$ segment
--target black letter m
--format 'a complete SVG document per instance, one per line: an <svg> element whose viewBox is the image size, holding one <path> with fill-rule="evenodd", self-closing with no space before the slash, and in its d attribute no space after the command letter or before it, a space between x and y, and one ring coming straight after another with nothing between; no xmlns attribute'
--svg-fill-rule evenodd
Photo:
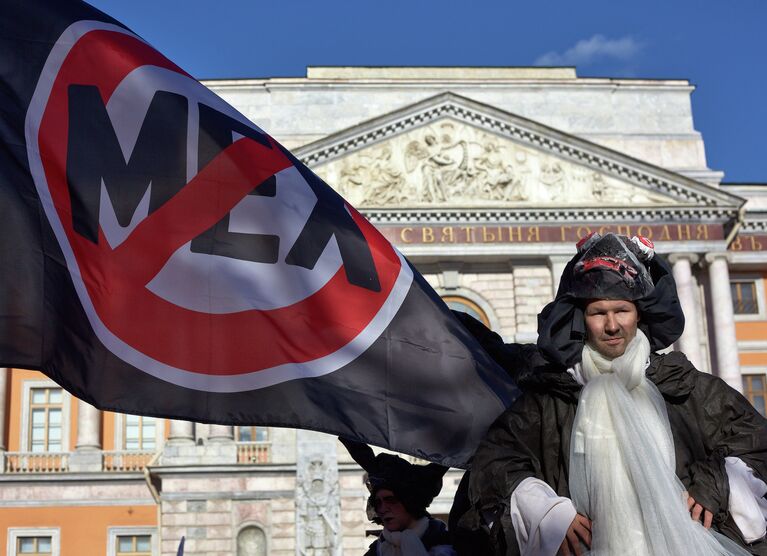
<svg viewBox="0 0 767 556"><path fill-rule="evenodd" d="M88 85L70 85L69 90L69 121L67 163L67 177L72 207L74 230L96 244L98 240L99 221L102 181L110 199L119 224L124 227L129 225L138 205L150 187L149 210L150 214L172 197L186 184L186 147L188 103L184 96L159 90L152 99L131 154L124 157L112 123L97 87Z"/></svg>

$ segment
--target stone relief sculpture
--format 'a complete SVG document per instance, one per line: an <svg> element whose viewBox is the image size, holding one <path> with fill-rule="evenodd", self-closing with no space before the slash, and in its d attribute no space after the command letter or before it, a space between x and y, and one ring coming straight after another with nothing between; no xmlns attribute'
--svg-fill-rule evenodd
<svg viewBox="0 0 767 556"><path fill-rule="evenodd" d="M577 204L644 203L665 202L664 197L560 157L503 139L481 129L451 121L440 121L320 166L314 169L354 206L363 207L456 205L461 206L532 204Z"/></svg>
<svg viewBox="0 0 767 556"><path fill-rule="evenodd" d="M335 556L341 553L341 545L339 536L340 522L340 503L338 489L337 473L332 462L326 461L326 456L321 453L309 454L303 462L299 462L298 483L296 493L297 529L297 554L301 556Z"/></svg>

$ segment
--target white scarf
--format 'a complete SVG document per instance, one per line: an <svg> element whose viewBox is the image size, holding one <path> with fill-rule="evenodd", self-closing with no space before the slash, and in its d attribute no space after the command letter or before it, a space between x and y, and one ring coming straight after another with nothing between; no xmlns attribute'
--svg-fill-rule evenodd
<svg viewBox="0 0 767 556"><path fill-rule="evenodd" d="M674 443L664 401L658 389L645 375L650 353L649 341L639 329L623 355L612 360L606 358L588 344L584 346L580 373L585 383L578 405L571 438L569 479L571 496L578 512L592 519L592 545L590 554L601 556L625 555L640 556L693 554L697 556L737 554L749 554L723 536L711 534L699 523L693 521L687 508L684 487L675 475Z"/></svg>
<svg viewBox="0 0 767 556"><path fill-rule="evenodd" d="M384 528L379 539L377 552L378 556L428 556L428 553L420 539L427 530L429 521L428 517L423 517L413 523L409 528L402 531L389 531Z"/></svg>

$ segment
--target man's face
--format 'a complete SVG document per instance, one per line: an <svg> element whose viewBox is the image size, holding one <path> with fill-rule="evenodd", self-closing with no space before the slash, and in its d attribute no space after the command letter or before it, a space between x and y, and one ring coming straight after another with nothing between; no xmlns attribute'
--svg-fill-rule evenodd
<svg viewBox="0 0 767 556"><path fill-rule="evenodd" d="M406 510L404 506L391 490L381 489L376 492L374 500L374 508L378 517L381 519L385 528L390 531L402 531L408 528L415 520L413 516Z"/></svg>
<svg viewBox="0 0 767 556"><path fill-rule="evenodd" d="M612 359L623 355L628 345L636 335L639 318L635 303L625 300L592 300L585 306L585 322L587 330L588 341L599 353L608 358Z"/></svg>

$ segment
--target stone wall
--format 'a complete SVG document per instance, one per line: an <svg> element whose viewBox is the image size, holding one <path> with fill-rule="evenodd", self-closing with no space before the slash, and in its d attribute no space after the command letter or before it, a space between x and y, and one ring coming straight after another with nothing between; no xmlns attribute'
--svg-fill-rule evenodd
<svg viewBox="0 0 767 556"><path fill-rule="evenodd" d="M275 556L295 556L295 513L294 492L296 483L294 470L279 473L257 472L227 475L220 470L212 473L198 472L165 474L171 470L161 471L162 481L160 523L162 556L175 556L181 537L186 537L185 556L234 556L236 552L237 533L245 526L257 525L265 531L268 542L268 554Z"/></svg>

